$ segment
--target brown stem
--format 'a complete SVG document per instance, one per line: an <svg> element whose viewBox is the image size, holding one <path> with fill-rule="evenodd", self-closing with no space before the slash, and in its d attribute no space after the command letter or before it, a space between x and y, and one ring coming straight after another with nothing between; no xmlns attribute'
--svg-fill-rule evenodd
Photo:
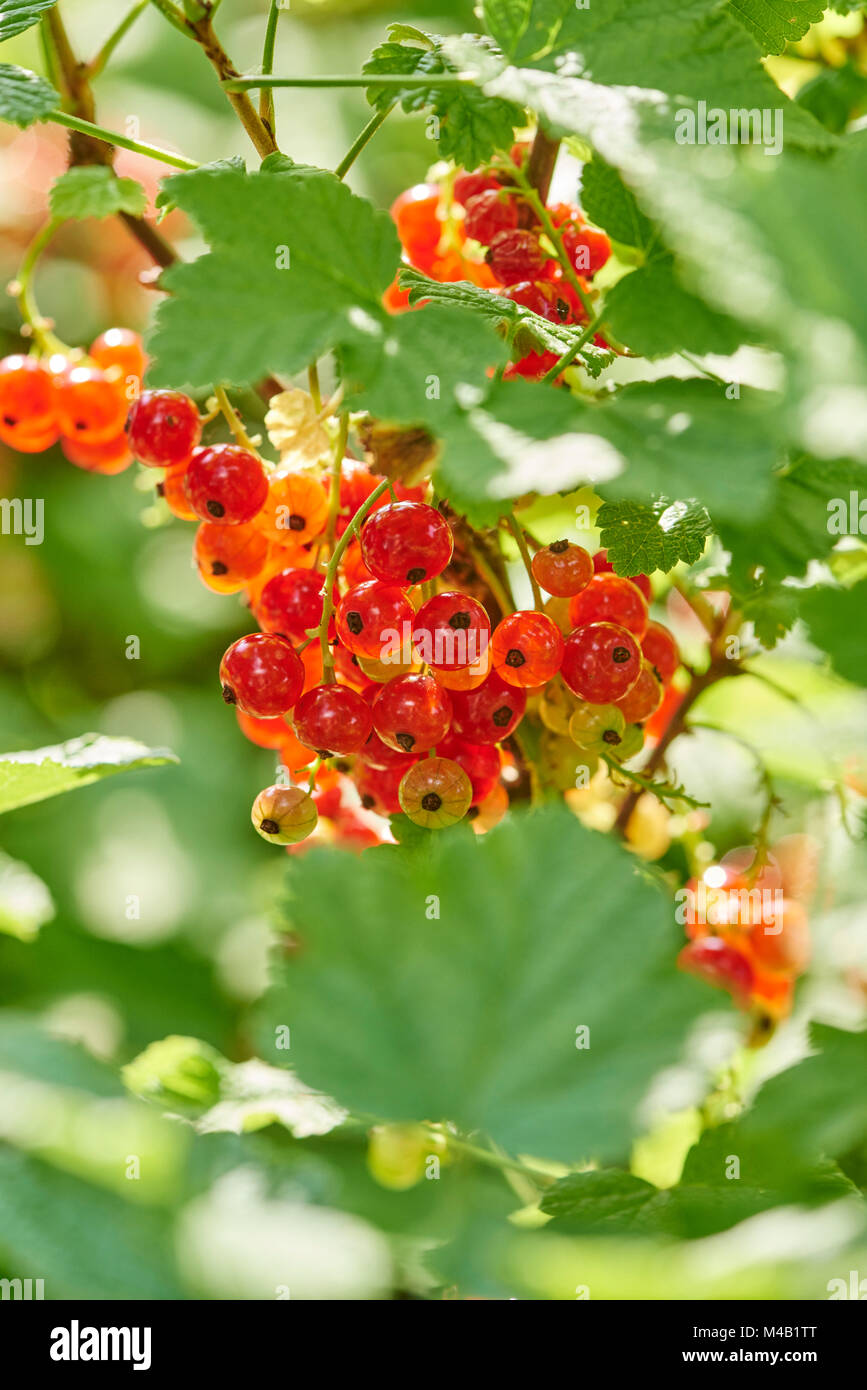
<svg viewBox="0 0 867 1390"><path fill-rule="evenodd" d="M262 158L279 150L273 134L256 110L248 95L243 92L226 92L227 97L257 151ZM214 68L221 82L227 81L240 75L222 46L213 28L209 16L189 26L191 32Z"/></svg>
<svg viewBox="0 0 867 1390"><path fill-rule="evenodd" d="M547 200L561 141L550 136L540 123L533 141L527 167L527 177L532 185L536 188L543 203Z"/></svg>

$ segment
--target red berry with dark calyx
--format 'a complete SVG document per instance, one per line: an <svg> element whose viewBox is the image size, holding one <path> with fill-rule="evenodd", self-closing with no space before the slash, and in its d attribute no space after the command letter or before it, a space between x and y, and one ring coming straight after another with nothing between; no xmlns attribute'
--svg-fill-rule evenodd
<svg viewBox="0 0 867 1390"><path fill-rule="evenodd" d="M86 445L105 443L116 438L123 431L127 412L127 404L99 367L74 366L59 375L55 380L57 421L62 436Z"/></svg>
<svg viewBox="0 0 867 1390"><path fill-rule="evenodd" d="M202 522L197 531L193 547L193 555L200 575L206 586L216 592L225 594L238 592L259 574L267 560L269 548L267 539L252 525L225 526Z"/></svg>
<svg viewBox="0 0 867 1390"><path fill-rule="evenodd" d="M605 704L621 699L637 681L641 668L641 651L633 635L624 627L608 622L598 622L577 628L566 641L561 671L564 681L573 692L590 703Z"/></svg>
<svg viewBox="0 0 867 1390"><path fill-rule="evenodd" d="M53 443L58 436L55 380L52 374L37 358L14 354L0 360L0 440L22 452L39 452Z"/></svg>
<svg viewBox="0 0 867 1390"><path fill-rule="evenodd" d="M518 209L515 199L504 192L492 188L469 198L465 206L464 230L467 236L486 246L490 245L498 234L517 228L518 222Z"/></svg>
<svg viewBox="0 0 867 1390"><path fill-rule="evenodd" d="M745 955L719 937L709 936L689 942L679 953L677 962L680 969L694 975L712 985L728 990L739 1005L745 1008L753 989L755 977L753 967Z"/></svg>
<svg viewBox="0 0 867 1390"><path fill-rule="evenodd" d="M610 241L604 232L584 225L566 224L561 229L564 249L576 273L588 276L592 276L605 265L611 254Z"/></svg>
<svg viewBox="0 0 867 1390"><path fill-rule="evenodd" d="M149 466L167 467L188 461L201 436L201 423L195 402L180 391L145 390L135 401L129 413L127 428L130 449L139 461Z"/></svg>
<svg viewBox="0 0 867 1390"><path fill-rule="evenodd" d="M641 670L635 683L625 696L615 702L623 714L628 724L636 724L643 723L654 714L662 702L663 692L662 684L650 663L645 659L642 663Z"/></svg>
<svg viewBox="0 0 867 1390"><path fill-rule="evenodd" d="M373 718L370 706L364 697L349 687L336 684L319 685L300 697L295 708L293 719L294 732L300 741L317 752L332 755L348 755L359 752L373 728Z"/></svg>
<svg viewBox="0 0 867 1390"><path fill-rule="evenodd" d="M486 259L492 271L501 284L508 285L524 280L535 280L540 278L548 262L548 257L534 234L528 230L516 229L497 233L490 245Z"/></svg>
<svg viewBox="0 0 867 1390"><path fill-rule="evenodd" d="M282 570L270 578L264 586L254 611L260 626L265 631L280 634L303 642L309 629L317 628L322 620L323 606L323 577L317 570L290 567Z"/></svg>
<svg viewBox="0 0 867 1390"><path fill-rule="evenodd" d="M593 564L590 554L582 547L564 539L553 542L537 551L531 562L532 573L543 590L556 597L571 597L585 589L593 576Z"/></svg>
<svg viewBox="0 0 867 1390"><path fill-rule="evenodd" d="M483 684L470 691L452 693L452 732L464 741L471 743L486 744L498 743L513 733L525 713L527 697L525 691L504 681L496 671L492 671Z"/></svg>
<svg viewBox="0 0 867 1390"><path fill-rule="evenodd" d="M372 767L378 769L385 769L400 765L406 770L408 759L403 749L395 749L381 739L378 733L373 729L362 747L358 752L358 758ZM378 694L381 687L375 686L371 693L371 704L373 697Z"/></svg>
<svg viewBox="0 0 867 1390"><path fill-rule="evenodd" d="M479 659L487 649L491 629L490 620L484 607L470 596L459 591L446 591L435 596L422 605L414 618L413 641L419 658L430 666L447 671L459 670Z"/></svg>
<svg viewBox="0 0 867 1390"><path fill-rule="evenodd" d="M594 573L614 573L614 568L607 558L607 550L603 549L593 555ZM649 603L652 597L652 588L649 576L642 574L629 576L630 582L636 585Z"/></svg>
<svg viewBox="0 0 867 1390"><path fill-rule="evenodd" d="M462 171L455 179L453 187L453 196L455 201L465 206L471 198L488 191L498 191L502 186L496 177L483 169L477 169L472 171Z"/></svg>
<svg viewBox="0 0 867 1390"><path fill-rule="evenodd" d="M341 643L353 654L364 657L381 659L383 651L396 643L402 645L405 633L411 632L415 613L402 588L373 580L353 587L341 598L336 611L336 632Z"/></svg>
<svg viewBox="0 0 867 1390"><path fill-rule="evenodd" d="M414 585L436 577L446 568L452 556L453 542L449 525L436 509L420 502L398 502L371 515L363 526L360 539L363 563L375 578L386 583Z"/></svg>
<svg viewBox="0 0 867 1390"><path fill-rule="evenodd" d="M559 629L547 614L534 611L519 611L504 618L493 632L491 640L493 666L503 680L510 685L533 690L544 685L559 671L564 651L564 641Z"/></svg>
<svg viewBox="0 0 867 1390"><path fill-rule="evenodd" d="M246 713L258 718L281 716L293 709L303 690L305 671L302 661L289 642L276 635L258 633L244 636L230 646L224 654L219 670L225 703L236 705Z"/></svg>
<svg viewBox="0 0 867 1390"><path fill-rule="evenodd" d="M502 290L500 296L528 309L554 323L567 323L570 317L571 307L567 300L559 295L550 281L521 281Z"/></svg>
<svg viewBox="0 0 867 1390"><path fill-rule="evenodd" d="M403 757L399 763L384 769L359 761L354 770L353 777L362 805L367 810L374 811L381 815L386 816L400 813L399 787L407 771L418 760L411 757Z"/></svg>
<svg viewBox="0 0 867 1390"><path fill-rule="evenodd" d="M637 637L643 637L648 621L647 603L640 591L630 580L614 574L594 575L585 588L571 599L569 609L570 620L575 627L598 622L612 622L626 628Z"/></svg>
<svg viewBox="0 0 867 1390"><path fill-rule="evenodd" d="M670 631L660 623L651 620L641 640L641 644L644 656L657 673L661 681L666 684L671 680L680 664L680 656L676 641Z"/></svg>
<svg viewBox="0 0 867 1390"><path fill-rule="evenodd" d="M373 702L373 722L380 739L395 750L414 755L429 751L445 737L450 725L452 713L452 702L449 694L430 675L410 674L397 677L384 685Z"/></svg>
<svg viewBox="0 0 867 1390"><path fill-rule="evenodd" d="M498 748L492 744L471 744L451 733L437 745L436 752L437 756L456 762L466 773L470 779L473 795L471 804L476 805L488 796L498 781L500 775L502 760Z"/></svg>
<svg viewBox="0 0 867 1390"><path fill-rule="evenodd" d="M232 444L222 443L195 449L185 475L185 486L190 505L200 519L219 524L242 524L252 521L264 504L268 494L268 482L260 460L247 450Z"/></svg>

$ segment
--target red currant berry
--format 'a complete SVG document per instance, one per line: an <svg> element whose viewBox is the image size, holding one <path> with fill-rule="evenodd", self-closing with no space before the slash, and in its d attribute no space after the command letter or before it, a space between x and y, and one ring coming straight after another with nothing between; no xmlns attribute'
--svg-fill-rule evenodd
<svg viewBox="0 0 867 1390"><path fill-rule="evenodd" d="M225 701L258 718L281 716L292 710L303 690L305 673L302 661L289 642L277 635L256 633L241 637L226 650L220 666L220 677Z"/></svg>
<svg viewBox="0 0 867 1390"><path fill-rule="evenodd" d="M430 675L409 674L397 677L384 685L373 701L373 720L376 731L384 743L406 754L418 754L430 750L447 734L451 720L452 702L449 694Z"/></svg>
<svg viewBox="0 0 867 1390"><path fill-rule="evenodd" d="M563 637L553 620L544 613L532 611L521 611L504 618L494 631L491 640L493 666L503 680L511 685L523 688L537 688L546 684L558 671L563 658L564 646Z"/></svg>
<svg viewBox="0 0 867 1390"><path fill-rule="evenodd" d="M241 731L247 739L258 747L276 751L283 747L292 736L291 729L282 717L257 718L248 714L236 707L236 715Z"/></svg>
<svg viewBox="0 0 867 1390"><path fill-rule="evenodd" d="M570 620L575 627L598 622L618 623L640 638L646 630L648 619L647 603L640 591L630 580L614 574L605 573L594 576L583 590L571 598L569 610Z"/></svg>
<svg viewBox="0 0 867 1390"><path fill-rule="evenodd" d="M421 184L407 189L396 199L391 208L391 215L396 225L400 240L411 261L426 262L434 254L441 237L443 228L438 213L440 199L439 190L435 185Z"/></svg>
<svg viewBox="0 0 867 1390"><path fill-rule="evenodd" d="M671 680L680 664L680 657L678 648L674 638L668 629L656 621L650 621L641 640L643 654L655 670L661 681L666 684Z"/></svg>
<svg viewBox="0 0 867 1390"><path fill-rule="evenodd" d="M147 390L141 394L130 409L127 427L130 448L137 459L148 466L167 467L187 462L200 439L201 425L196 404L180 391L157 391Z"/></svg>
<svg viewBox="0 0 867 1390"><path fill-rule="evenodd" d="M39 452L54 442L58 436L55 382L51 372L36 358L15 354L0 360L0 440L21 452Z"/></svg>
<svg viewBox="0 0 867 1390"><path fill-rule="evenodd" d="M580 627L566 640L561 670L562 677L571 690L585 700L597 704L611 703L625 696L640 674L641 664L641 652L633 635L621 626L607 622L599 622Z"/></svg>
<svg viewBox="0 0 867 1390"><path fill-rule="evenodd" d="M129 402L135 399L140 393L142 380L148 362L139 334L127 328L111 328L99 336L90 347L89 356L104 371L118 393Z"/></svg>
<svg viewBox="0 0 867 1390"><path fill-rule="evenodd" d="M808 963L810 955L810 940L806 913L801 903L793 899L784 899L773 920L755 923L750 932L750 944L753 956L761 969L773 974L800 974Z"/></svg>
<svg viewBox="0 0 867 1390"><path fill-rule="evenodd" d="M133 461L125 433L121 432L118 436L101 444L86 444L76 440L64 438L61 442L61 449L68 461L82 469L108 476L114 475L123 471L130 466Z"/></svg>
<svg viewBox="0 0 867 1390"><path fill-rule="evenodd" d="M565 323L570 319L571 306L565 298L559 295L550 281L521 281L502 290L501 296L514 302L555 323Z"/></svg>
<svg viewBox="0 0 867 1390"><path fill-rule="evenodd" d="M371 581L356 586L348 591L339 602L336 612L336 629L339 640L354 655L378 659L382 659L383 648L402 649L405 634L412 631L414 611L403 589L376 581Z"/></svg>
<svg viewBox="0 0 867 1390"><path fill-rule="evenodd" d="M237 592L258 575L267 561L269 547L266 538L252 525L228 527L204 522L197 530L193 548L194 559L202 579L206 586L216 592L225 594Z"/></svg>
<svg viewBox="0 0 867 1390"><path fill-rule="evenodd" d="M472 801L472 787L468 775L458 763L441 757L422 759L406 772L399 786L400 807L413 823L427 829L440 829L456 824L466 815Z"/></svg>
<svg viewBox="0 0 867 1390"><path fill-rule="evenodd" d="M465 771L472 785L472 804L476 805L485 799L493 789L499 779L501 768L501 755L498 748L491 744L470 744L451 733L438 744L436 750L437 756L454 761Z"/></svg>
<svg viewBox="0 0 867 1390"><path fill-rule="evenodd" d="M614 568L607 558L607 550L604 549L596 552L593 556L594 573L614 573ZM652 588L649 577L643 574L639 574L630 577L630 582L636 585L649 603L652 596Z"/></svg>
<svg viewBox="0 0 867 1390"><path fill-rule="evenodd" d="M260 460L253 454L237 445L222 443L195 449L185 475L185 486L190 504L199 519L222 524L242 524L251 521L263 507L268 494L268 482Z"/></svg>
<svg viewBox="0 0 867 1390"><path fill-rule="evenodd" d="M519 377L529 380L539 380L547 374L559 359L557 354L548 351L541 353L531 352L507 366L504 376L508 379Z"/></svg>
<svg viewBox="0 0 867 1390"><path fill-rule="evenodd" d="M275 474L270 479L264 504L256 516L256 524L272 541L282 544L305 545L319 536L325 527L328 514L328 496L320 481L311 474L299 471L288 471Z"/></svg>
<svg viewBox="0 0 867 1390"><path fill-rule="evenodd" d="M369 735L363 747L359 750L358 757L373 768L382 770L399 765L405 770L408 762L407 756L403 750L396 750L382 740L374 728ZM379 687L374 687L370 695L371 700L379 691Z"/></svg>
<svg viewBox="0 0 867 1390"><path fill-rule="evenodd" d="M487 649L491 629L490 620L482 605L467 595L457 591L446 591L435 596L422 605L415 617L413 641L420 660L435 668L452 671L468 666L483 656Z"/></svg>
<svg viewBox="0 0 867 1390"><path fill-rule="evenodd" d="M469 198L465 205L464 229L467 236L487 246L491 244L497 235L516 228L518 224L518 209L514 198L497 189L488 189Z"/></svg>
<svg viewBox="0 0 867 1390"><path fill-rule="evenodd" d="M449 525L437 510L423 503L413 502L399 502L391 506L373 513L364 524L361 533L361 553L364 564L375 578L387 583L414 585L437 576L446 568L452 556L453 542Z"/></svg>
<svg viewBox="0 0 867 1390"><path fill-rule="evenodd" d="M322 754L346 756L358 752L365 743L373 727L373 718L370 706L364 697L349 687L335 684L325 684L310 690L299 699L294 711L293 724L295 734L302 743Z"/></svg>
<svg viewBox="0 0 867 1390"><path fill-rule="evenodd" d="M611 253L610 241L604 232L585 226L567 224L561 230L564 248L576 273L583 275L592 276L607 262Z"/></svg>
<svg viewBox="0 0 867 1390"><path fill-rule="evenodd" d="M486 260L497 279L505 286L523 280L535 280L540 278L548 259L536 236L528 230L515 229L498 232L490 244Z"/></svg>
<svg viewBox="0 0 867 1390"><path fill-rule="evenodd" d="M483 684L474 690L452 693L453 714L451 731L467 743L494 744L506 739L515 729L524 715L527 697L524 690L506 683L496 671L492 671Z"/></svg>
<svg viewBox="0 0 867 1390"><path fill-rule="evenodd" d="M745 955L719 937L710 936L688 943L679 953L677 962L679 968L700 978L713 985L727 989L741 1006L745 1006L753 989L754 981L753 967Z"/></svg>
<svg viewBox="0 0 867 1390"><path fill-rule="evenodd" d="M638 678L627 694L616 702L628 724L641 724L656 712L662 702L663 690L662 685L650 663L645 659L642 663Z"/></svg>
<svg viewBox="0 0 867 1390"><path fill-rule="evenodd" d="M453 187L453 196L455 201L465 206L471 198L488 191L498 191L502 186L494 176L480 168L472 171L464 171L457 175Z"/></svg>
<svg viewBox="0 0 867 1390"><path fill-rule="evenodd" d="M166 469L162 478L157 482L155 491L159 497L163 498L172 514L180 519L190 521L197 521L198 517L191 507L186 494L184 481L187 465L183 463Z"/></svg>
<svg viewBox="0 0 867 1390"><path fill-rule="evenodd" d="M548 593L557 597L571 597L585 588L593 576L593 563L590 555L584 548L565 540L558 540L536 552L531 563L532 572L539 585Z"/></svg>
<svg viewBox="0 0 867 1390"><path fill-rule="evenodd" d="M303 641L309 629L317 628L322 620L323 604L323 577L315 570L291 567L280 571L269 579L263 588L255 610L257 620L264 631L276 633Z"/></svg>
<svg viewBox="0 0 867 1390"><path fill-rule="evenodd" d="M100 444L116 438L123 430L128 406L99 367L73 366L56 379L57 419L61 435L84 444Z"/></svg>
<svg viewBox="0 0 867 1390"><path fill-rule="evenodd" d="M399 795L399 787L407 771L418 760L404 756L399 763L387 768L379 768L364 762L359 762L356 766L353 777L363 807L384 816L398 814L401 810Z"/></svg>

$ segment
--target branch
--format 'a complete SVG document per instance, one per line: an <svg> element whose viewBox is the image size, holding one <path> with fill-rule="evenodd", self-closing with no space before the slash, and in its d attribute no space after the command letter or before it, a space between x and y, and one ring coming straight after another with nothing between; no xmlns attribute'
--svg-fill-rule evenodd
<svg viewBox="0 0 867 1390"><path fill-rule="evenodd" d="M526 170L528 180L537 191L542 201L547 202L554 170L560 147L560 140L550 137L540 122L533 142Z"/></svg>

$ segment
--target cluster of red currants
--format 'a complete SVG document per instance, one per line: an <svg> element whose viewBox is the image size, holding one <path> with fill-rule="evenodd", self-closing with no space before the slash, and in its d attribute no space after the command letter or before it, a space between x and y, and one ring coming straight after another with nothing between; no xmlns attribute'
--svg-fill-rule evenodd
<svg viewBox="0 0 867 1390"><path fill-rule="evenodd" d="M772 854L759 858L754 849L744 847L731 851L717 864L711 865L699 879L691 879L681 894L685 907L680 913L690 940L680 953L679 967L729 992L740 1008L755 1008L764 1018L779 1019L790 1012L796 978L805 970L811 953L807 914L782 863Z"/></svg>
<svg viewBox="0 0 867 1390"><path fill-rule="evenodd" d="M104 474L117 474L134 461L124 431L130 404L139 394L147 360L138 334L126 328L111 328L95 340L86 354L12 355L0 360L0 440L23 454L40 453L59 441L65 457L77 467Z"/></svg>
<svg viewBox="0 0 867 1390"><path fill-rule="evenodd" d="M521 144L513 148L511 168L503 165L460 172L438 184L420 184L399 195L391 210L408 264L441 282L468 281L518 303L556 324L586 324L592 297L592 278L606 264L612 249L605 233L589 225L578 207L557 202L540 211L534 192L529 194L522 174L529 148ZM507 374L539 379L558 361L553 352L530 352L509 366ZM396 313L408 308L409 297L396 280L385 295L386 306ZM598 345L608 346L600 335L594 335Z"/></svg>

